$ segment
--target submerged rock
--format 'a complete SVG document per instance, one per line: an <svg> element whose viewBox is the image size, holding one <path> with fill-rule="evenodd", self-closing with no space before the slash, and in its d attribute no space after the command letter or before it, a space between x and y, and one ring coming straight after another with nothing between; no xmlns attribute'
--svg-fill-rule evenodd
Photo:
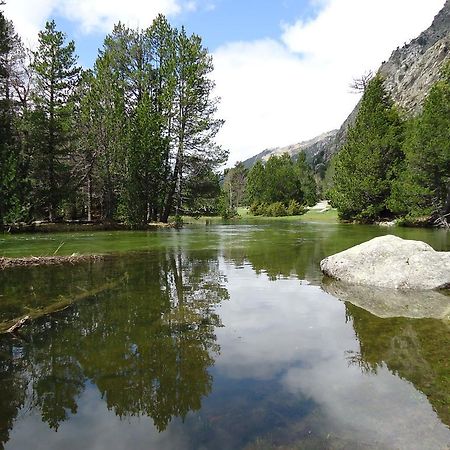
<svg viewBox="0 0 450 450"><path fill-rule="evenodd" d="M406 240L392 235L388 235L375 238L369 241L328 257L321 261L320 268L325 275L350 284L375 286L382 288L428 290L450 288L450 252L438 252L426 243L420 241Z"/></svg>
<svg viewBox="0 0 450 450"><path fill-rule="evenodd" d="M369 286L353 285L340 281L332 280L327 279L322 285L324 291L345 302L349 302L368 311L375 316L382 318L402 317L419 319L424 318L428 318L450 320L450 295L445 291L423 290L399 290Z"/></svg>

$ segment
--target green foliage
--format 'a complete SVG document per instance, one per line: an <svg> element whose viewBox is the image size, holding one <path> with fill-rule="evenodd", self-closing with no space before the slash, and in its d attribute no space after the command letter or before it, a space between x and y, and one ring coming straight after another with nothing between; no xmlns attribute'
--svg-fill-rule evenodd
<svg viewBox="0 0 450 450"><path fill-rule="evenodd" d="M298 156L294 168L295 172L302 194L304 203L309 206L314 206L319 199L317 194L318 188L315 180L313 171L306 161L306 157L305 153L301 152Z"/></svg>
<svg viewBox="0 0 450 450"><path fill-rule="evenodd" d="M259 160L249 172L247 179L247 199L249 203L266 203L270 204L280 202L286 205L292 200L294 200L301 204L314 205L317 200L317 188L313 172L306 162L305 156L302 152L295 163L291 159L288 154L278 156L272 155L264 166Z"/></svg>
<svg viewBox="0 0 450 450"><path fill-rule="evenodd" d="M251 205L249 209L250 214L257 216L277 217L290 216L302 215L307 211L305 207L295 200L291 200L287 206L281 202L275 202L270 204L266 203L258 203L256 202Z"/></svg>
<svg viewBox="0 0 450 450"><path fill-rule="evenodd" d="M253 203L252 203L249 209L249 211L252 215L256 216L267 215L267 210L268 204L266 203L261 203L255 202Z"/></svg>
<svg viewBox="0 0 450 450"><path fill-rule="evenodd" d="M437 223L444 225L449 223L450 205L450 63L447 63L442 72L441 80L434 85L426 99L422 113L408 124L407 133L407 138L404 145L405 161L398 179L394 184L389 205L397 214L405 215L410 218L429 216Z"/></svg>
<svg viewBox="0 0 450 450"><path fill-rule="evenodd" d="M267 216L274 217L280 217L288 215L287 210L285 206L282 202L276 202L271 204L267 207L266 214Z"/></svg>
<svg viewBox="0 0 450 450"><path fill-rule="evenodd" d="M184 223L182 216L178 215L177 215L174 217L173 224L175 228L179 229L183 227Z"/></svg>
<svg viewBox="0 0 450 450"><path fill-rule="evenodd" d="M34 205L36 205L38 214L46 215L52 221L58 213L61 203L70 188L70 169L67 162L67 158L71 150L71 143L74 137L74 96L80 73L75 54L75 47L72 41L66 44L64 33L57 31L55 21L46 22L44 31L40 31L38 47L34 54L33 68L35 76L35 87L33 91L34 110L30 116L32 135Z"/></svg>
<svg viewBox="0 0 450 450"><path fill-rule="evenodd" d="M246 190L247 202L251 204L262 202L261 201L265 187L265 168L261 161L257 161L248 173L247 180Z"/></svg>
<svg viewBox="0 0 450 450"><path fill-rule="evenodd" d="M241 162L237 162L233 168L226 169L224 175L223 189L226 191L228 196L230 200L230 204L232 208L236 208L244 204L248 171Z"/></svg>
<svg viewBox="0 0 450 450"><path fill-rule="evenodd" d="M0 12L0 225L5 221L35 218L62 219L119 220L138 225L157 220L167 222L170 213L210 214L216 211L220 187L217 169L226 159L228 153L216 145L215 137L223 122L216 117L218 99L213 97L212 60L200 37L172 27L163 15L159 15L146 30L132 30L119 23L105 39L93 69L82 72L78 66L73 42L66 42L65 34L58 30L54 21L48 22L39 34L38 46L32 54L32 63L26 63L26 52L13 30L12 24Z"/></svg>
<svg viewBox="0 0 450 450"><path fill-rule="evenodd" d="M230 205L230 199L227 192L224 190L222 190L218 201L218 211L221 217L226 220L231 219L237 216L238 214L236 209L231 206Z"/></svg>
<svg viewBox="0 0 450 450"><path fill-rule="evenodd" d="M401 150L403 135L403 125L399 115L391 99L384 89L382 77L377 76L369 82L362 99L355 124L348 132L347 142L337 156L334 168L335 172L333 177L334 187L330 192L330 196L333 206L337 207L341 219L370 222L389 213L387 202L391 192L391 185L403 156Z"/></svg>
<svg viewBox="0 0 450 450"><path fill-rule="evenodd" d="M101 210L105 219L119 218L129 223L143 224L151 220L167 221L173 209L175 214L188 213L194 215L214 213L220 191L218 176L214 171L226 159L226 153L213 142L222 122L214 117L218 101L211 96L214 85L209 75L213 68L211 58L197 35L188 36L185 31L172 28L163 15L159 15L150 28L140 31L131 30L119 24L106 39L88 82L88 87L83 109L83 121L88 138L84 143L84 158L93 184L87 185L88 195L99 198ZM96 146L100 149L93 155L92 146Z"/></svg>
<svg viewBox="0 0 450 450"><path fill-rule="evenodd" d="M291 200L288 205L287 210L287 215L290 216L295 216L304 214L307 210L307 209L295 200Z"/></svg>

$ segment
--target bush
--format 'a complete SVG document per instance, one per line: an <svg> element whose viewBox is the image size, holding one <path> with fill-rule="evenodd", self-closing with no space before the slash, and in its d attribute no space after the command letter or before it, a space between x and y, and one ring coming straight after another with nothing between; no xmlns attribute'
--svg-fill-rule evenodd
<svg viewBox="0 0 450 450"><path fill-rule="evenodd" d="M257 202L253 202L255 203L252 203L249 209L250 214L255 215L259 215L259 208L260 204Z"/></svg>
<svg viewBox="0 0 450 450"><path fill-rule="evenodd" d="M301 215L305 213L306 212L306 208L304 206L300 205L300 203L295 200L291 200L287 208L287 215L292 216Z"/></svg>
<svg viewBox="0 0 450 450"><path fill-rule="evenodd" d="M285 216L288 214L285 205L281 202L276 202L271 204L267 207L266 215L265 213L265 215L273 217L278 217Z"/></svg>
<svg viewBox="0 0 450 450"><path fill-rule="evenodd" d="M264 203L258 203L256 202L251 205L249 210L252 215L257 216L267 216L267 210L269 206L268 204Z"/></svg>

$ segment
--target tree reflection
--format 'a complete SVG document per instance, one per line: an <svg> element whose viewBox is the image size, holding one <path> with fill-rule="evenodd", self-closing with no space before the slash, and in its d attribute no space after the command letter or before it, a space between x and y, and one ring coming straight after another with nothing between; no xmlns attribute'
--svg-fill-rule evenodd
<svg viewBox="0 0 450 450"><path fill-rule="evenodd" d="M450 327L446 321L433 319L379 318L364 310L347 302L346 307L348 319L352 321L355 332L360 344L360 351L356 353L348 353L348 359L350 364L358 365L363 371L376 373L378 369L384 365L394 374L414 384L415 388L424 393L444 424L450 425Z"/></svg>
<svg viewBox="0 0 450 450"><path fill-rule="evenodd" d="M209 252L183 253L177 250L163 252L132 255L106 261L90 269L90 289L109 280L120 280L120 284L111 283L112 289L102 291L62 312L36 321L26 331L26 341L3 337L1 341L0 375L2 384L2 393L0 402L2 442L6 442L15 417L26 403L32 409L40 411L42 419L56 430L61 422L77 412L79 398L88 381L96 385L108 408L121 417L142 415L150 417L159 431L164 430L173 417L185 417L188 412L200 409L202 398L210 393L213 379L207 370L214 364L214 355L220 350L216 342L215 327L222 325L213 307L228 297L223 275L219 271L216 254ZM59 267L52 270L70 271L70 268ZM56 292L61 286L56 283L53 288Z"/></svg>

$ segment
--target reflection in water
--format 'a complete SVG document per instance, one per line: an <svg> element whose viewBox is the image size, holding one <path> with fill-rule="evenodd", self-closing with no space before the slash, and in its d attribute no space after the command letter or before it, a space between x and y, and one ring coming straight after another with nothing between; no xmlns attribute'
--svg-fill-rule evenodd
<svg viewBox="0 0 450 450"><path fill-rule="evenodd" d="M125 280L119 287L101 292L87 301L58 314L35 321L21 340L6 335L0 342L1 379L2 393L0 400L2 442L8 442L8 432L19 411L39 411L42 418L53 429L57 430L61 423L77 412L77 401L89 382L96 385L108 408L120 417L145 415L152 418L157 429L162 432L174 416L184 418L188 412L200 409L202 397L211 392L212 380L208 370L214 363L213 355L219 351L214 330L221 325L219 316L214 312L214 306L228 297L217 262L206 255L195 260L180 252L167 251L148 255L135 255L102 263L98 266L80 270L90 270L90 288L103 281L116 279ZM72 268L58 267L51 270L60 273L52 278L52 288L57 292L63 286L55 280L64 280L64 273L69 274ZM23 276L20 271L10 275ZM72 290L77 287L72 285L67 289Z"/></svg>
<svg viewBox="0 0 450 450"><path fill-rule="evenodd" d="M381 318L403 317L416 318L432 318L446 320L450 320L450 292L442 290L399 290L360 285L349 284L341 281L324 278L322 285L324 291L343 301L349 302L364 309Z"/></svg>
<svg viewBox="0 0 450 450"><path fill-rule="evenodd" d="M350 303L346 303L347 316L351 319L360 344L360 351L348 354L349 363L359 366L363 372L376 374L379 369L385 366L394 374L412 383L418 391L424 393L439 416L442 422L450 426L450 360L449 356L450 342L450 322L431 319L413 319L399 318L381 319Z"/></svg>
<svg viewBox="0 0 450 450"><path fill-rule="evenodd" d="M277 225L219 227L146 235L123 233L102 236L104 248L141 249L142 242L152 242L152 251L111 256L102 262L65 267L20 268L0 273L0 320L3 324L30 311L59 309L74 299L78 301L66 310L33 321L20 338L0 337L0 440L10 449L36 448L155 449L317 449L444 449L450 444L449 394L450 353L448 322L432 319L380 318L322 291L319 261L328 255L373 237L376 227ZM425 234L443 249L448 249L446 234ZM362 301L366 294L352 292L352 299ZM418 233L414 231L395 230L400 233Z"/></svg>

